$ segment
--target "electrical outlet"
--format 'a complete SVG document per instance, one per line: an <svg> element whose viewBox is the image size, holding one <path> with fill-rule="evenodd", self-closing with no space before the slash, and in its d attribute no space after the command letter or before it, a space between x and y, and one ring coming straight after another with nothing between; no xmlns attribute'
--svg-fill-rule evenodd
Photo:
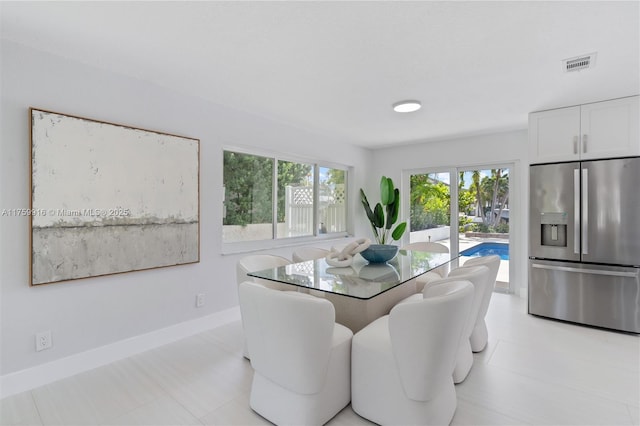
<svg viewBox="0 0 640 426"><path fill-rule="evenodd" d="M51 332L49 329L48 331L40 332L36 334L35 339L35 347L36 351L40 351L51 348L52 344Z"/></svg>
<svg viewBox="0 0 640 426"><path fill-rule="evenodd" d="M205 294L201 293L196 295L196 307L198 307L199 308L204 306L205 302Z"/></svg>

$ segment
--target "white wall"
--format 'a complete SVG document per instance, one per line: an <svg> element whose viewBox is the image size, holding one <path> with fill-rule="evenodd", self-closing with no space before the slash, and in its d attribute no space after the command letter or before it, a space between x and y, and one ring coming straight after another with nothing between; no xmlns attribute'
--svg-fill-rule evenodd
<svg viewBox="0 0 640 426"><path fill-rule="evenodd" d="M428 168L461 167L507 163L514 163L514 168L511 172L510 214L513 225L510 230L514 243L512 264L516 272L515 279L520 295L525 295L527 283L528 187L528 153L527 130L509 132L416 144L374 151L374 160L372 169L376 174L390 176L398 187L403 180L403 171ZM409 188L401 187L401 194L409 193ZM402 211L402 216L407 213Z"/></svg>
<svg viewBox="0 0 640 426"><path fill-rule="evenodd" d="M29 106L42 109L200 139L200 202L201 244L200 263L33 287L29 287L29 217L0 217L1 344L0 375L4 375L143 334L226 310L237 305L235 263L239 255L221 256L222 210L222 147L238 145L345 164L354 168L350 189L356 190L364 184L373 153L336 140L217 105L195 97L183 95L140 80L107 72L3 40L1 47L2 64L0 118L0 209L28 208L30 195L29 178ZM53 349L35 353L34 334L44 330L52 330ZM196 293L206 293L206 305L202 308L195 308ZM357 196L352 196L349 201L352 208L361 210ZM356 224L356 234L367 232L366 222ZM289 256L292 249L282 248L278 253ZM189 78L189 69L185 66L185 78Z"/></svg>

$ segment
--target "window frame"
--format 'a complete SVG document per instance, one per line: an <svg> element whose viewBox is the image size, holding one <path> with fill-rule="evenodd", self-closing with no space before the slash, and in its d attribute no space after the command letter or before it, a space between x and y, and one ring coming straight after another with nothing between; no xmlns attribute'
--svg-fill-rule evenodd
<svg viewBox="0 0 640 426"><path fill-rule="evenodd" d="M272 248L287 247L311 243L315 241L322 241L347 238L351 233L352 221L349 214L352 209L349 202L351 197L350 181L353 173L353 167L328 161L303 157L289 154L285 155L276 152L252 148L247 148L236 146L223 146L221 152L221 162L224 163L225 152L231 152L268 158L273 161L272 188L272 225L271 239L245 241L227 242L223 241L224 219L224 213L220 219L220 239L222 247L222 254L233 254L264 250ZM313 201L314 205L313 214L313 235L292 237L277 237L277 210L278 206L277 191L278 161L285 161L311 165L313 169L313 180L314 188ZM346 231L319 234L318 228L319 220L319 182L320 178L319 173L321 167L345 171L345 215ZM222 172L222 201L221 210L223 213L225 208L224 179L224 166Z"/></svg>

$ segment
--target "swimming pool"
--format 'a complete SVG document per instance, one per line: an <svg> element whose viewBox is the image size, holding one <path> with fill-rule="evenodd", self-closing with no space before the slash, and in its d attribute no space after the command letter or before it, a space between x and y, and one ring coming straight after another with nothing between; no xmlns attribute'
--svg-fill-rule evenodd
<svg viewBox="0 0 640 426"><path fill-rule="evenodd" d="M466 256L475 257L491 255L499 255L502 260L509 260L509 243L502 243L484 242L465 250L460 253L461 256Z"/></svg>

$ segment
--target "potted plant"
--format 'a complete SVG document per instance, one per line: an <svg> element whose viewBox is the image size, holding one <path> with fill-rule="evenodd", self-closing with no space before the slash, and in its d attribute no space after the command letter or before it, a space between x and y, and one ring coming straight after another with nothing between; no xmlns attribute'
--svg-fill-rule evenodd
<svg viewBox="0 0 640 426"><path fill-rule="evenodd" d="M400 203L400 198L399 189L395 187L391 178L382 176L380 183L380 202L376 203L375 207L372 209L363 189L360 189L361 201L371 225L375 240L377 244L373 244L366 250L361 253L364 258L373 263L385 262L392 259L397 253L398 247L394 245L390 245L391 242L400 239L406 230L406 222L399 223L393 228L398 220Z"/></svg>

